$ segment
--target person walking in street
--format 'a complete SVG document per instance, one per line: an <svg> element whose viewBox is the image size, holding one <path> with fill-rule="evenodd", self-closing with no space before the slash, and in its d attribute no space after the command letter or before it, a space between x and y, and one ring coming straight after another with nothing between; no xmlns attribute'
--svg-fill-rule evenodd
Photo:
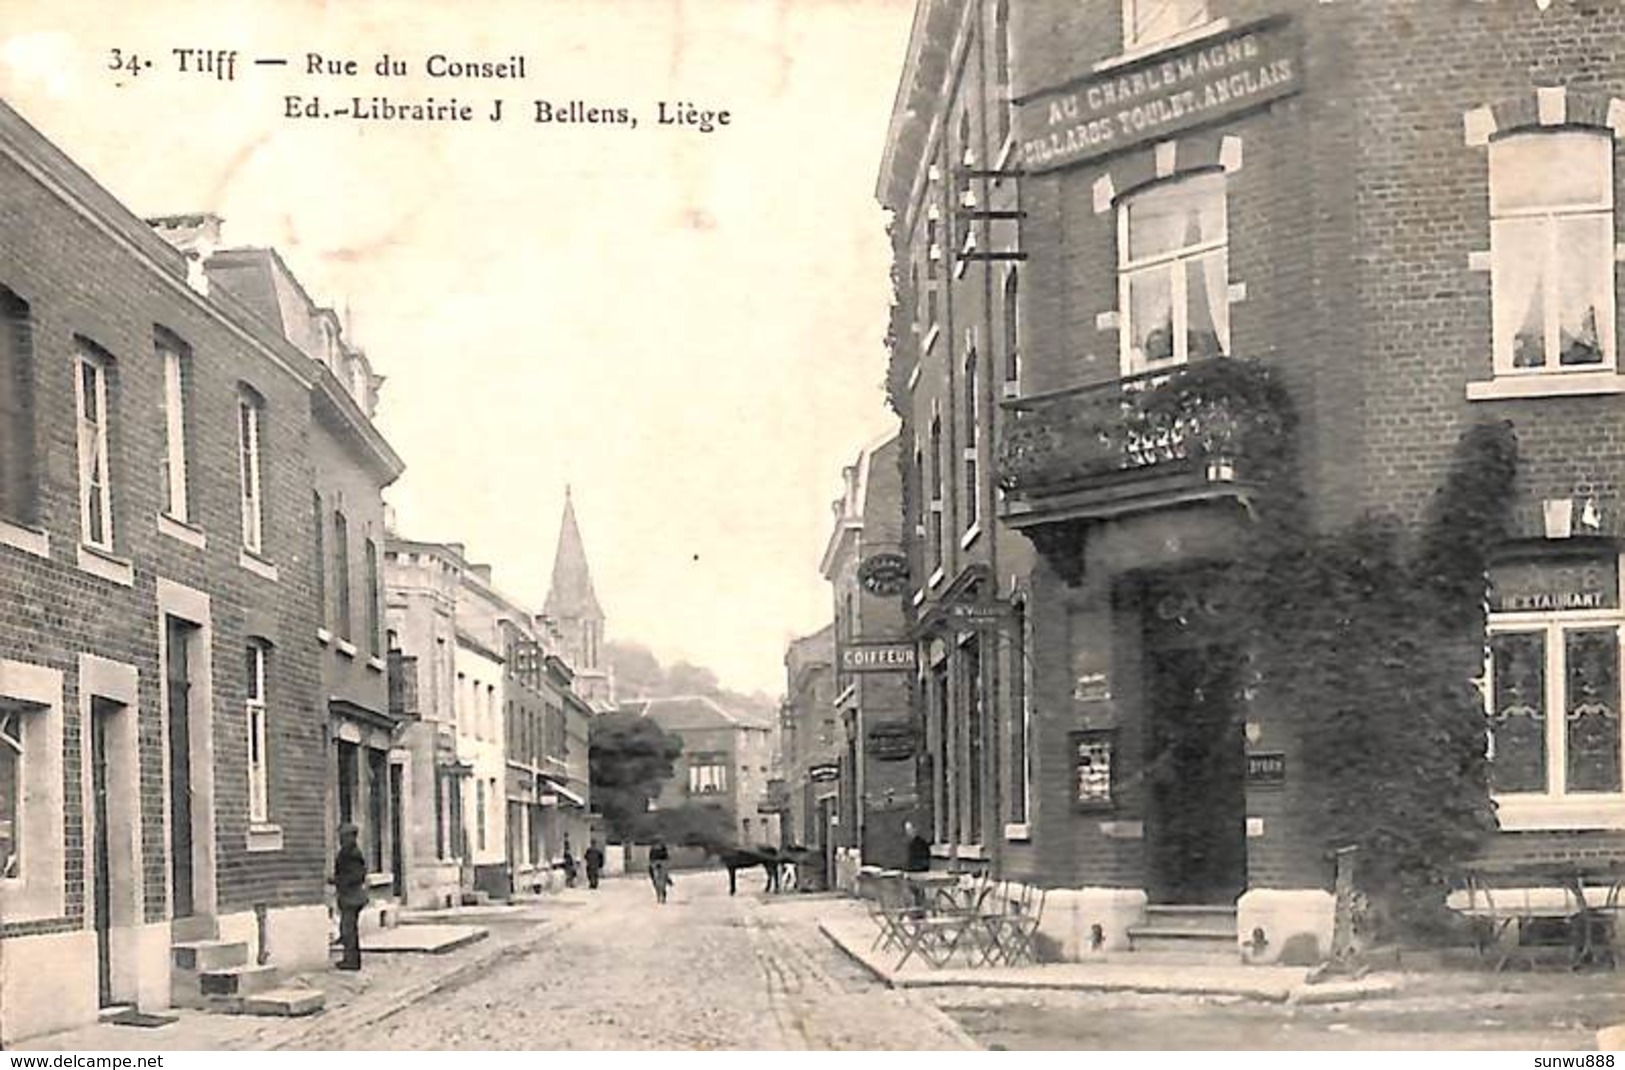
<svg viewBox="0 0 1625 1070"><path fill-rule="evenodd" d="M340 845L335 857L332 882L335 888L337 904L340 912L340 939L342 954L338 968L345 970L360 970L362 965L359 932L359 915L368 903L366 880L368 871L365 858L358 844L358 827L346 822L338 831Z"/></svg>
<svg viewBox="0 0 1625 1070"><path fill-rule="evenodd" d="M585 870L589 889L596 890L599 884L600 877L604 864L604 853L601 846L594 840L589 846L584 855Z"/></svg>
<svg viewBox="0 0 1625 1070"><path fill-rule="evenodd" d="M667 892L671 882L669 871L669 851L662 837L656 838L649 849L649 870L650 878L655 890L657 903L664 904L667 899Z"/></svg>
<svg viewBox="0 0 1625 1070"><path fill-rule="evenodd" d="M570 846L567 835L564 841L562 867L564 873L566 888L575 888L578 867L577 862Z"/></svg>

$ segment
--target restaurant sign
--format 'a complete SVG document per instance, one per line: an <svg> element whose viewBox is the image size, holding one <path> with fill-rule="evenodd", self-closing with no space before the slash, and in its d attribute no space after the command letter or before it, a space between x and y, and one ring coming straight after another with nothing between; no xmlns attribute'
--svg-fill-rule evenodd
<svg viewBox="0 0 1625 1070"><path fill-rule="evenodd" d="M1303 81L1300 40L1287 18L1277 16L1076 80L1057 89L1045 90L1019 101L1018 122L1024 169L1030 172L1048 171L1103 156L1146 141L1168 138L1178 131L1240 113L1301 90Z"/></svg>
<svg viewBox="0 0 1625 1070"><path fill-rule="evenodd" d="M1528 561L1500 564L1492 567L1490 605L1494 612L1540 612L1570 610L1611 609L1619 607L1618 558L1611 555L1603 557L1552 561Z"/></svg>
<svg viewBox="0 0 1625 1070"><path fill-rule="evenodd" d="M913 672L917 667L916 647L911 643L903 642L848 643L840 648L840 668L842 672L854 673L877 672Z"/></svg>

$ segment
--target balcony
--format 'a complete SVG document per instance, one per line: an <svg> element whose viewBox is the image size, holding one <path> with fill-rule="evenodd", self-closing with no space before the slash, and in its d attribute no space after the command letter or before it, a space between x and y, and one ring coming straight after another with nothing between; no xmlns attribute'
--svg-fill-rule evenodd
<svg viewBox="0 0 1625 1070"><path fill-rule="evenodd" d="M1178 368L1006 401L1007 421L999 454L999 482L1007 497L1003 517L1010 526L1025 532L1052 561L1077 555L1086 523L1221 498L1243 498L1271 480L1287 458L1294 421L1287 393L1263 365L1242 359L1218 358Z"/></svg>

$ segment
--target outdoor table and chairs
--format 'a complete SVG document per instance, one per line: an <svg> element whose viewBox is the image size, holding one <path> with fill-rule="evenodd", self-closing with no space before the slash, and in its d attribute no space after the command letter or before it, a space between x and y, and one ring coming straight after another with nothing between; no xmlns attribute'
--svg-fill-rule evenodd
<svg viewBox="0 0 1625 1070"><path fill-rule="evenodd" d="M934 969L944 968L960 957L966 966L1013 965L1036 961L1036 938L1046 893L1041 889L994 881L984 875L958 873L881 871L874 875L870 913L878 928L871 950L900 952L895 968L900 969L916 955Z"/></svg>
<svg viewBox="0 0 1625 1070"><path fill-rule="evenodd" d="M1497 948L1496 972L1516 959L1533 969L1536 954L1543 948L1567 947L1570 968L1594 965L1617 967L1622 888L1625 884L1625 857L1611 856L1555 860L1476 860L1461 867L1466 901L1465 913L1484 923L1480 954Z"/></svg>

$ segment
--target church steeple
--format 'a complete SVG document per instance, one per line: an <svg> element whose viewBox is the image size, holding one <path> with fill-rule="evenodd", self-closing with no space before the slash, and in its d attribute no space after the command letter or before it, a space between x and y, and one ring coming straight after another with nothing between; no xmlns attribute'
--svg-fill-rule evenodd
<svg viewBox="0 0 1625 1070"><path fill-rule="evenodd" d="M603 621L604 616L594 591L583 542L576 519L570 488L567 484L565 502L549 590L543 610L545 615L557 621L576 620Z"/></svg>
<svg viewBox="0 0 1625 1070"><path fill-rule="evenodd" d="M609 708L613 702L612 690L605 666L601 663L605 617L595 593L570 491L568 485L550 586L542 613L555 623L566 647L566 655L575 674L575 690L596 709Z"/></svg>

